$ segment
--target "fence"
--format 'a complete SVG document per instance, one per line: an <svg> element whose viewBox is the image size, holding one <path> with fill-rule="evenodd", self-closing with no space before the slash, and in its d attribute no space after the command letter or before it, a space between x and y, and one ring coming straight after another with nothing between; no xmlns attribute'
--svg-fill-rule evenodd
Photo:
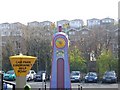
<svg viewBox="0 0 120 90"><path fill-rule="evenodd" d="M16 90L15 89L16 84L12 82L3 80L3 73L0 73L0 78L1 76L0 81L1 86L0 84L1 87L1 90L6 90L10 87L7 87L8 83L10 85L12 85L12 90Z"/></svg>

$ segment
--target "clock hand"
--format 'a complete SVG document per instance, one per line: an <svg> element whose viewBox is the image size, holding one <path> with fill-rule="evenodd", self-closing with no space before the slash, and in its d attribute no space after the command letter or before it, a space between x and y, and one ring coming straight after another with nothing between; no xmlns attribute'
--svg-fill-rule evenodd
<svg viewBox="0 0 120 90"><path fill-rule="evenodd" d="M62 44L62 41L58 40L56 41L60 44Z"/></svg>

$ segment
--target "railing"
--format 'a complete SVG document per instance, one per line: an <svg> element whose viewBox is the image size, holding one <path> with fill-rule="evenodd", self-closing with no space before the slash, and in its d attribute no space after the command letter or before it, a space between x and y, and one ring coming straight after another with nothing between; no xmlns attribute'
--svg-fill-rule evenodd
<svg viewBox="0 0 120 90"><path fill-rule="evenodd" d="M12 89L12 90L16 90L15 89L16 84L12 82L3 80L3 83L8 84L13 86ZM5 88L1 89L4 90L4 89ZM6 88L6 90L7 90L7 89Z"/></svg>
<svg viewBox="0 0 120 90"><path fill-rule="evenodd" d="M1 85L0 84L1 88L0 89L3 90L3 75L4 74L0 73L1 81L0 83Z"/></svg>
<svg viewBox="0 0 120 90"><path fill-rule="evenodd" d="M1 79L1 90L7 90L7 84L14 86L12 88L12 90L16 90L15 89L16 84L12 82L3 80L3 73L0 73ZM4 84L6 84L6 88L4 88Z"/></svg>

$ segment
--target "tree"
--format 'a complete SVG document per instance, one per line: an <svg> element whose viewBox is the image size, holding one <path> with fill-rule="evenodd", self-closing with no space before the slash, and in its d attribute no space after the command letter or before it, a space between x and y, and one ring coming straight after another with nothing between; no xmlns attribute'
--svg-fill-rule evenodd
<svg viewBox="0 0 120 90"><path fill-rule="evenodd" d="M9 58L11 55L14 55L14 50L12 46L12 45L13 44L8 41L6 45L2 48L2 67L5 72L11 69L13 69L11 64Z"/></svg>
<svg viewBox="0 0 120 90"><path fill-rule="evenodd" d="M86 66L85 61L86 63L85 59L81 56L81 53L79 49L75 46L75 48L74 49L69 51L70 67L71 71L74 70L78 70L82 72L86 72Z"/></svg>
<svg viewBox="0 0 120 90"><path fill-rule="evenodd" d="M45 70L47 70L48 73L50 73L51 63L51 47L52 49L50 42L51 44L50 40L45 39L47 40L41 39L42 38L35 36L37 37L34 37L28 38L26 42L27 42L26 46L27 44L27 55L34 56L38 57L37 58L36 62L35 63L32 68L33 69L36 71Z"/></svg>
<svg viewBox="0 0 120 90"><path fill-rule="evenodd" d="M98 72L100 75L101 76L106 72L104 71L113 70L117 71L117 64L118 66L117 62L119 62L117 60L113 55L110 50L103 49L101 55L100 54L97 60L97 68Z"/></svg>

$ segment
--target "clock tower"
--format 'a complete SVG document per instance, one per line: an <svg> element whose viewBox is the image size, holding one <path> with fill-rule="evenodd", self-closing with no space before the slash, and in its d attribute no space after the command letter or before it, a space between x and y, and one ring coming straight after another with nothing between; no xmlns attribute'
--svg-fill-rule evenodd
<svg viewBox="0 0 120 90"><path fill-rule="evenodd" d="M70 69L68 57L68 42L69 44L68 39L68 35L64 34L66 33L61 32L61 27L59 27L59 32L54 34L53 37L52 43L53 51L52 67L51 74L50 88L53 89L58 89L56 90L63 89L61 90L65 89L69 90L71 88L70 73Z"/></svg>

